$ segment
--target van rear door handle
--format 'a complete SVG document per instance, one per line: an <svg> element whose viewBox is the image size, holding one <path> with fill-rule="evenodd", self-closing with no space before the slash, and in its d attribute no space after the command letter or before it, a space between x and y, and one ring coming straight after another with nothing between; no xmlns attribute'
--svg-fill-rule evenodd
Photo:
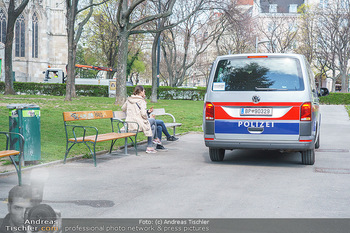
<svg viewBox="0 0 350 233"><path fill-rule="evenodd" d="M249 127L248 130L249 132L255 134L259 134L263 132L264 130L264 128L262 127Z"/></svg>

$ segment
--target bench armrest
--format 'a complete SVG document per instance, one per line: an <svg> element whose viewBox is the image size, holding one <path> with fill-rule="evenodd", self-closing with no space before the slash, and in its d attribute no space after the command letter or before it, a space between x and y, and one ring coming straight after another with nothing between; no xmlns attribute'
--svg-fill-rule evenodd
<svg viewBox="0 0 350 233"><path fill-rule="evenodd" d="M136 134L139 130L139 124L137 122L133 122L129 121L127 122L120 119L116 119L116 118L111 121L116 122L117 122L117 124L118 132L121 133L121 129L124 128L125 132L129 132L129 124L136 124L137 127ZM122 126L122 127L119 126L123 125Z"/></svg>
<svg viewBox="0 0 350 233"><path fill-rule="evenodd" d="M83 137L82 135L83 141L85 140L85 136L89 136L90 135L86 135L86 132L88 128L90 129L94 129L96 133L95 140L96 142L98 135L98 129L96 127L90 126L73 125L69 125L65 124L66 134L67 141L69 139L68 134L68 132L67 127L71 127L72 129L72 133L76 141L78 137L77 138L75 129L78 128L82 129L83 131Z"/></svg>
<svg viewBox="0 0 350 233"><path fill-rule="evenodd" d="M164 113L164 115L167 115L172 117L173 121L174 124L176 122L175 118L172 114L168 113Z"/></svg>
<svg viewBox="0 0 350 233"><path fill-rule="evenodd" d="M5 132L1 131L0 134L4 134L6 137L6 150L13 149L8 147L12 146L10 145L10 141L11 137L13 134L14 136L17 135L20 140L20 149L21 153L23 153L24 143L25 141L23 135L19 133L11 132Z"/></svg>

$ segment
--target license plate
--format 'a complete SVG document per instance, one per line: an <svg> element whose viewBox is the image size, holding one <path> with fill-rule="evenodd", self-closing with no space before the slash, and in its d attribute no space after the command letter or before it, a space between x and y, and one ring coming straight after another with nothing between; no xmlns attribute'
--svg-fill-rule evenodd
<svg viewBox="0 0 350 233"><path fill-rule="evenodd" d="M272 108L241 108L241 116L272 116Z"/></svg>

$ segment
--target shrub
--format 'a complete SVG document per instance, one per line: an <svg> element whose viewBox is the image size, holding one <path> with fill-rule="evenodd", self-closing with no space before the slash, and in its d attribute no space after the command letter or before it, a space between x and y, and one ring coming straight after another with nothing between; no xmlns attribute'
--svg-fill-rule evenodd
<svg viewBox="0 0 350 233"><path fill-rule="evenodd" d="M21 82L14 82L14 89L17 94L39 95L43 95L64 96L66 93L66 84L39 83ZM158 89L158 93L159 99L167 99L172 100L176 99L189 100L203 100L207 88L181 88L161 86ZM105 97L109 96L108 90L108 86L102 85L76 85L76 92L78 96ZM144 86L146 92L146 96L150 98L152 91L152 86ZM133 91L135 86L127 86L127 95L130 96ZM4 92L5 86L4 82L0 82L0 93L3 94Z"/></svg>
<svg viewBox="0 0 350 233"><path fill-rule="evenodd" d="M320 97L320 102L321 104L336 105L350 105L350 93L331 93L327 96L324 96Z"/></svg>

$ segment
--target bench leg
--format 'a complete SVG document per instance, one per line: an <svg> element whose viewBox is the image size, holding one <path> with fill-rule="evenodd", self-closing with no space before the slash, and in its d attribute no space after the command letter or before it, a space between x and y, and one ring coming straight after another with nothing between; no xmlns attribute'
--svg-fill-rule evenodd
<svg viewBox="0 0 350 233"><path fill-rule="evenodd" d="M132 142L135 149L136 157L138 155L137 150L137 134L136 134L133 141L132 137L129 137Z"/></svg>
<svg viewBox="0 0 350 233"><path fill-rule="evenodd" d="M71 149L76 143L72 143L74 144L68 148L68 144L67 142L66 149L64 160L64 165L66 163L66 159L68 155L68 154Z"/></svg>
<svg viewBox="0 0 350 233"><path fill-rule="evenodd" d="M136 157L138 155L137 150L137 133L135 136L134 149L135 147Z"/></svg>
<svg viewBox="0 0 350 233"><path fill-rule="evenodd" d="M176 127L174 125L173 130L173 135L175 138L175 129Z"/></svg>
<svg viewBox="0 0 350 233"><path fill-rule="evenodd" d="M110 148L109 152L111 155L113 147L115 143L117 140L118 139L114 140L113 141L112 139Z"/></svg>
<svg viewBox="0 0 350 233"><path fill-rule="evenodd" d="M127 137L125 138L124 149L124 154L127 155L127 145L128 147L127 142Z"/></svg>
<svg viewBox="0 0 350 233"><path fill-rule="evenodd" d="M18 155L19 157L18 167L15 160L13 157L14 156L9 156L12 162L15 167L17 173L18 179L18 183L20 187L22 185L21 170L21 164L22 160L21 162L22 155L20 154Z"/></svg>
<svg viewBox="0 0 350 233"><path fill-rule="evenodd" d="M94 166L96 167L97 166L96 159L96 149L95 148L96 144L94 144L93 152L93 156ZM90 148L89 147L89 149L90 149Z"/></svg>
<svg viewBox="0 0 350 233"><path fill-rule="evenodd" d="M97 166L96 157L96 143L92 142L91 142L93 145L93 152L90 147L87 143L87 142L84 141L84 143L88 148L89 149L91 154L93 158L95 168Z"/></svg>
<svg viewBox="0 0 350 233"><path fill-rule="evenodd" d="M84 143L88 148L89 149L91 154L93 157L94 164L95 168L97 166L96 159L96 143L91 142L93 145L93 152L91 149L87 143L87 142L84 141Z"/></svg>

